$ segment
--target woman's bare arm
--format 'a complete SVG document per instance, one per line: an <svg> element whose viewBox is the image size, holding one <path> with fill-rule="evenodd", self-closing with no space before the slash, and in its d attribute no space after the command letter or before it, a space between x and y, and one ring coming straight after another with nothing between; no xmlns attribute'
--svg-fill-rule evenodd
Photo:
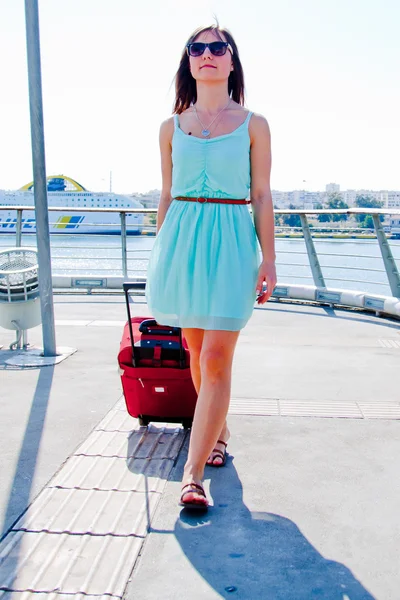
<svg viewBox="0 0 400 600"><path fill-rule="evenodd" d="M275 261L274 238L274 220L272 196L270 188L271 158L271 142L269 126L267 121L262 115L253 115L251 120L249 129L251 140L251 202L254 215L254 221L264 260Z"/></svg>
<svg viewBox="0 0 400 600"><path fill-rule="evenodd" d="M160 125L159 142L161 157L162 186L157 216L157 223L156 230L158 234L163 222L166 214L172 200L171 194L172 178L172 139L174 127L173 117L169 118Z"/></svg>
<svg viewBox="0 0 400 600"><path fill-rule="evenodd" d="M271 295L276 284L274 215L272 197L270 186L271 158L271 139L269 126L267 121L262 115L253 115L250 121L249 128L251 143L251 194L250 194L256 232L261 248L263 259L259 269L257 284L257 293L261 293L264 281L268 290L259 296L258 303L265 303Z"/></svg>

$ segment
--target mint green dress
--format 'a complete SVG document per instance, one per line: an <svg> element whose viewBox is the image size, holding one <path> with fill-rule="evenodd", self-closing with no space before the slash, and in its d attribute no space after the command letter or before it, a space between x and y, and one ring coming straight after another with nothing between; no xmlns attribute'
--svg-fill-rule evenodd
<svg viewBox="0 0 400 600"><path fill-rule="evenodd" d="M159 324L189 328L238 331L244 327L252 314L256 296L256 287L260 257L255 229L248 205L188 202L173 199L169 207L151 252L147 272L146 298L150 312ZM252 113L249 112L243 124L230 133L209 139L198 138L186 134L180 129L178 116L174 115L174 132L172 142L172 181L171 196L207 197L219 199L233 199L248 198L250 187L250 142L248 124Z"/></svg>

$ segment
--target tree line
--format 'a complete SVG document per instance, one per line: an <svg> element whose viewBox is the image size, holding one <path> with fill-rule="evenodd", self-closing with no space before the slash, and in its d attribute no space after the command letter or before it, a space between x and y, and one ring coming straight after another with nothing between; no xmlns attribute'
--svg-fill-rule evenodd
<svg viewBox="0 0 400 600"><path fill-rule="evenodd" d="M346 209L350 207L343 200L341 194L337 192L329 193L325 206L321 204L316 205L315 209ZM383 203L368 195L357 195L354 203L355 207L364 208L383 208ZM275 225L285 225L291 227L301 227L301 223L300 216L295 214L289 215L275 215ZM319 223L330 222L336 222L347 221L349 215L343 214L334 214L324 213L317 216ZM373 219L371 215L355 214L355 218L358 223L360 228L374 228ZM296 207L290 203L289 208L295 211ZM384 221L384 216L380 214L380 220Z"/></svg>

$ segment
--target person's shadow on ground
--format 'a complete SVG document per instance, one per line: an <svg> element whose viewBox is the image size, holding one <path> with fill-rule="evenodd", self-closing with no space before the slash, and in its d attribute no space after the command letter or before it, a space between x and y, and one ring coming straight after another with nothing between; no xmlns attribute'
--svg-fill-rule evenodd
<svg viewBox="0 0 400 600"><path fill-rule="evenodd" d="M251 513L242 500L242 486L233 464L230 459L223 471L212 474L210 491L217 504L204 514L182 510L174 528L175 536L187 558L207 582L223 598L237 598L241 600L375 600L372 596L343 564L324 558L304 536L294 522L280 515L269 513ZM207 468L206 477L210 475L211 468ZM189 589L187 597L192 596Z"/></svg>

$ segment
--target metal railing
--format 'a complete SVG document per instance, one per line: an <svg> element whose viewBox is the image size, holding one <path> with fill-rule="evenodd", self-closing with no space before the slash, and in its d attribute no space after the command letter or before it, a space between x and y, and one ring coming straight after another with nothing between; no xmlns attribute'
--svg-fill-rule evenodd
<svg viewBox="0 0 400 600"><path fill-rule="evenodd" d="M302 249L281 247L277 239L277 265L279 285L274 295L279 297L279 286L308 284L320 290L327 290L331 283L357 284L357 290L365 291L365 286L376 286L380 295L400 299L400 278L399 274L400 252L394 257L392 250L396 252L400 245L393 239L389 241L380 220L380 215L400 215L400 209L352 209L328 210L276 209L275 215L296 215L300 217L301 227L276 226L277 236L299 236L296 241L302 245ZM124 278L144 280L152 242L148 236L142 236L150 242L141 248L132 247L127 231L126 214L156 214L157 209L134 208L85 208L84 213L118 213L120 220L120 235L105 236L106 243L99 244L100 237L95 235L96 244L87 243L88 237L84 236L85 244L78 243L79 235L73 237L77 244L65 243L73 233L51 235L53 282L55 288L73 287L89 289L120 288ZM348 241L354 241L355 232L363 232L357 242L358 246L366 246L362 253L355 253L318 251L318 245L331 239L327 237L319 237L321 229L326 232L328 228L326 224L310 227L309 216L323 214L372 215L374 229L341 228L338 221L333 225L332 230L348 231ZM24 231L23 212L33 209L28 206L1 206L0 211L16 211L15 244L20 247ZM50 212L82 212L82 208L60 207L49 207ZM374 255L364 251L372 245L380 250ZM155 233L155 227L143 225L144 233ZM371 233L378 243L363 241ZM0 246L11 235L0 236ZM367 267L362 266L366 260L371 264ZM3 229L0 222L0 234Z"/></svg>

